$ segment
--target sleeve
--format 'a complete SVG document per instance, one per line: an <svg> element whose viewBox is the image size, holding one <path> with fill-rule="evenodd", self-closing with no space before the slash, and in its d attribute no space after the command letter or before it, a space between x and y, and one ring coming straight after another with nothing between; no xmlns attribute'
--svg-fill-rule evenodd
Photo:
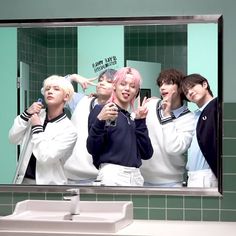
<svg viewBox="0 0 236 236"><path fill-rule="evenodd" d="M149 139L148 130L146 124L146 119L137 119L135 120L136 130L137 148L138 152L143 160L146 160L151 158L153 154L153 149L150 138Z"/></svg>
<svg viewBox="0 0 236 236"><path fill-rule="evenodd" d="M33 153L35 157L39 163L52 163L57 162L60 158L60 160L65 161L71 155L77 138L77 134L72 124L70 125L64 126L64 128L63 129L61 125L59 121L56 127L53 127L53 129L48 131L49 132L39 132L33 133L32 138L33 149ZM55 132L55 128L57 131L56 135L51 133ZM60 131L58 131L59 128Z"/></svg>
<svg viewBox="0 0 236 236"><path fill-rule="evenodd" d="M65 107L69 109L71 113L73 113L76 107L76 106L79 102L85 95L82 93L77 92L77 93L75 92L71 100L70 101L66 103ZM63 77L65 78L65 79L71 83L72 83L71 79L71 75L69 74Z"/></svg>
<svg viewBox="0 0 236 236"><path fill-rule="evenodd" d="M169 122L165 124L162 125L163 135L164 143L163 141L165 151L169 154L172 155L180 155L184 153L189 147L191 143L194 130L194 118L193 114L189 112L181 117L176 119L184 119L180 122Z"/></svg>
<svg viewBox="0 0 236 236"><path fill-rule="evenodd" d="M25 111L21 114L22 115L17 116L14 120L12 127L10 128L8 138L9 136L9 141L14 144L21 144L27 130L30 127L29 118L32 116Z"/></svg>
<svg viewBox="0 0 236 236"><path fill-rule="evenodd" d="M100 112L102 108L103 107L98 105L94 107L94 108L90 113L88 120L88 129L87 148L88 152L93 156L95 156L99 155L102 151L106 142L107 132L105 128L105 121L100 121L97 117Z"/></svg>
<svg viewBox="0 0 236 236"><path fill-rule="evenodd" d="M71 113L73 113L77 105L84 96L87 96L81 93L74 93L74 94L71 100L67 103L66 104L66 108L67 108L69 109Z"/></svg>
<svg viewBox="0 0 236 236"><path fill-rule="evenodd" d="M217 149L217 126L218 108L218 104L217 99L212 100L209 104L202 112L199 118L197 126L197 138L199 146L203 154L215 175L218 176L217 171L217 160L218 156Z"/></svg>

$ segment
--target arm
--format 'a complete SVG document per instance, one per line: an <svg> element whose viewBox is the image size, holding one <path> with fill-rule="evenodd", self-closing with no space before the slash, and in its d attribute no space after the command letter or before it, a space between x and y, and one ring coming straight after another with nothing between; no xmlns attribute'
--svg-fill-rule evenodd
<svg viewBox="0 0 236 236"><path fill-rule="evenodd" d="M87 148L88 152L92 155L95 156L99 155L102 151L104 147L104 145L106 141L106 135L107 133L105 127L105 120L99 120L97 117L101 112L102 107L97 105L90 113L88 120L88 129Z"/></svg>
<svg viewBox="0 0 236 236"><path fill-rule="evenodd" d="M150 138L149 139L147 127L145 121L147 120L145 119L137 119L135 120L136 130L137 148L138 152L140 155L141 159L146 160L151 158L153 154L153 149Z"/></svg>
<svg viewBox="0 0 236 236"><path fill-rule="evenodd" d="M41 130L39 126L34 126L32 129L33 134L32 136L33 152L37 161L44 164L56 162L60 159L60 160L64 161L71 155L77 138L77 134L73 126L69 123L66 125L61 124L61 122L52 124L48 124L45 131Z"/></svg>
<svg viewBox="0 0 236 236"><path fill-rule="evenodd" d="M42 107L43 107L41 102L34 102L31 106L20 115L15 118L13 125L9 131L9 138L10 142L16 144L20 144L22 141L24 136L27 129L28 128L31 126L30 119L33 114L37 114L41 111Z"/></svg>
<svg viewBox="0 0 236 236"><path fill-rule="evenodd" d="M194 130L194 118L193 114L189 112L181 117L177 118L175 123L173 120L171 120L164 124L162 124L163 136L164 143L164 148L168 154L172 155L176 155L183 154L189 147L191 143Z"/></svg>

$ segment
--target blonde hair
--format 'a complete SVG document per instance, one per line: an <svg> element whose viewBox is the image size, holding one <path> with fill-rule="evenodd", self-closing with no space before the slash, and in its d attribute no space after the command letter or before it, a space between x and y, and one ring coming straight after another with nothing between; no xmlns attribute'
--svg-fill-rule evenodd
<svg viewBox="0 0 236 236"><path fill-rule="evenodd" d="M125 80L127 75L131 75L135 85L135 87L137 90L137 95L139 92L139 90L141 86L142 81L140 73L135 69L130 67L124 67L120 69L116 72L116 73L114 77L113 84L114 85L115 85L119 82ZM116 96L114 91L113 91L110 99L108 100L113 102ZM136 97L135 97L131 100L130 105L133 110L134 108L134 104Z"/></svg>
<svg viewBox="0 0 236 236"><path fill-rule="evenodd" d="M43 89L42 87L41 92L44 96L45 88L53 84L54 85L56 84L58 86L69 96L68 100L69 102L72 98L74 94L74 89L71 83L63 77L61 76L56 75L52 75L45 79L43 83Z"/></svg>

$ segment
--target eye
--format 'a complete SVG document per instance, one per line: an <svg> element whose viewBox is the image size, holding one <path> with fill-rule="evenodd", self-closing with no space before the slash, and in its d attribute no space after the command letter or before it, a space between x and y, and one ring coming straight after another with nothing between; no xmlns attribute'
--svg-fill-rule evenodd
<svg viewBox="0 0 236 236"><path fill-rule="evenodd" d="M60 87L59 86L55 86L54 89L54 90L59 91L60 89Z"/></svg>
<svg viewBox="0 0 236 236"><path fill-rule="evenodd" d="M108 84L109 83L112 83L112 79L107 79Z"/></svg>
<svg viewBox="0 0 236 236"><path fill-rule="evenodd" d="M135 84L130 84L131 89L132 88L135 88Z"/></svg>

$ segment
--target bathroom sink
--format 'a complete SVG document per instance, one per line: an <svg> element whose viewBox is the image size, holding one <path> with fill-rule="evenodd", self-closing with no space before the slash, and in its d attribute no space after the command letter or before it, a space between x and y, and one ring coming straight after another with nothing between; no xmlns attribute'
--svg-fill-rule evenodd
<svg viewBox="0 0 236 236"><path fill-rule="evenodd" d="M70 201L33 200L26 200L17 203L13 214L6 216L0 218L0 232L8 230L8 231L29 232L66 233L84 232L85 233L115 233L133 222L133 206L132 202L128 201L80 201L79 205L80 207L80 214L76 215L70 215Z"/></svg>

